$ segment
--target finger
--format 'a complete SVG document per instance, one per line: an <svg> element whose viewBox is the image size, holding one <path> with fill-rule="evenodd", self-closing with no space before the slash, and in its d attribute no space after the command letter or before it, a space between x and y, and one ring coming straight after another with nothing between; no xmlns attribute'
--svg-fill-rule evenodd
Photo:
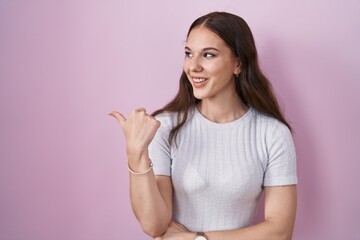
<svg viewBox="0 0 360 240"><path fill-rule="evenodd" d="M120 123L121 127L123 127L125 123L126 119L121 113L114 111L108 114L109 115L115 117L118 122Z"/></svg>
<svg viewBox="0 0 360 240"><path fill-rule="evenodd" d="M161 123L159 120L155 120L154 124L158 129L160 127Z"/></svg>
<svg viewBox="0 0 360 240"><path fill-rule="evenodd" d="M135 111L140 112L142 111L146 113L146 109L144 108L137 108L139 109L135 109Z"/></svg>
<svg viewBox="0 0 360 240"><path fill-rule="evenodd" d="M149 118L151 123L158 128L160 127L161 123L161 122L154 117L150 115L146 116Z"/></svg>

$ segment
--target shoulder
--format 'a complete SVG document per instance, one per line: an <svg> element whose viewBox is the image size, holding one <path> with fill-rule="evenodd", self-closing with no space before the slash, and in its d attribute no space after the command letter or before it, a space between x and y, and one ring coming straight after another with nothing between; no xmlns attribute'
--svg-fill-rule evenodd
<svg viewBox="0 0 360 240"><path fill-rule="evenodd" d="M160 128L160 129L164 130L168 130L169 131L176 126L177 122L178 114L177 112L163 112L163 113L156 115L155 118L157 120L161 123Z"/></svg>
<svg viewBox="0 0 360 240"><path fill-rule="evenodd" d="M265 145L266 151L269 157L269 161L272 159L276 159L282 156L289 161L296 159L295 147L294 144L292 134L290 130L285 124L273 117L268 116L262 113L256 112L254 119L256 119L256 124L259 129L260 135L261 135Z"/></svg>
<svg viewBox="0 0 360 240"><path fill-rule="evenodd" d="M259 112L257 110L253 109L254 113L253 121L257 129L258 130L265 135L265 138L270 141L275 139L284 138L289 139L287 138L292 138L292 134L289 128L283 123L277 119Z"/></svg>

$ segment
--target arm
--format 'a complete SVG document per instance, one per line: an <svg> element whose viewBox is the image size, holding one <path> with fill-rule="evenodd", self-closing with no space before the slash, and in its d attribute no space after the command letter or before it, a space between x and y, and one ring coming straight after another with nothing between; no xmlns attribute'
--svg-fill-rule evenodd
<svg viewBox="0 0 360 240"><path fill-rule="evenodd" d="M166 231L171 219L172 209L172 185L170 177L164 176L154 176L153 170L151 172L145 175L130 175L130 194L132 207L136 217L139 221L144 232L152 237L156 237L162 235Z"/></svg>
<svg viewBox="0 0 360 240"><path fill-rule="evenodd" d="M166 230L170 222L172 213L172 185L170 177L162 176L155 176L152 170L146 174L136 175L130 174L130 194L133 211L140 223L144 232L152 237L156 237L163 234ZM151 116L147 115L145 109L138 109L133 111L127 119L118 112L113 112L109 114L115 117L122 127L126 140L126 148L129 167L136 172L146 172L149 168L149 162L148 147L161 123Z"/></svg>
<svg viewBox="0 0 360 240"><path fill-rule="evenodd" d="M258 224L240 229L224 231L216 231L206 232L206 236L208 240L291 240L295 221L296 209L296 185L290 185L286 186L265 187L265 220ZM158 239L165 240L179 239L186 240L193 240L197 234L190 232L185 228L177 223L172 222L169 228L162 238Z"/></svg>
<svg viewBox="0 0 360 240"><path fill-rule="evenodd" d="M287 186L265 187L265 220L258 224L248 227L236 230L228 231L215 231L206 233L209 240L229 240L227 239L238 240L291 240L295 221L296 211L296 186L294 185Z"/></svg>

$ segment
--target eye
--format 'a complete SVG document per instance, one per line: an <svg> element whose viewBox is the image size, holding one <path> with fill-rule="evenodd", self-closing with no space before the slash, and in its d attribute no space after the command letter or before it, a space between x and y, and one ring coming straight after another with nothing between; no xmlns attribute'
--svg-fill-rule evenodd
<svg viewBox="0 0 360 240"><path fill-rule="evenodd" d="M187 51L185 51L185 57L187 58L191 58L193 56L191 52Z"/></svg>
<svg viewBox="0 0 360 240"><path fill-rule="evenodd" d="M203 57L207 59L209 59L214 57L217 55L210 53L207 52L203 54Z"/></svg>

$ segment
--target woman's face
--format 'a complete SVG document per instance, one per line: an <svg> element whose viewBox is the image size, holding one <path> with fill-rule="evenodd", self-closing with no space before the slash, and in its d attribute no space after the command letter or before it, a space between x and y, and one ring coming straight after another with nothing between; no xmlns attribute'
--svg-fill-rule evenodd
<svg viewBox="0 0 360 240"><path fill-rule="evenodd" d="M240 64L234 56L231 50L219 36L205 27L200 26L193 29L190 33L187 40L185 48L185 55L184 70L193 88L193 94L198 99L219 99L221 100L234 94L235 88L234 74L240 74Z"/></svg>

